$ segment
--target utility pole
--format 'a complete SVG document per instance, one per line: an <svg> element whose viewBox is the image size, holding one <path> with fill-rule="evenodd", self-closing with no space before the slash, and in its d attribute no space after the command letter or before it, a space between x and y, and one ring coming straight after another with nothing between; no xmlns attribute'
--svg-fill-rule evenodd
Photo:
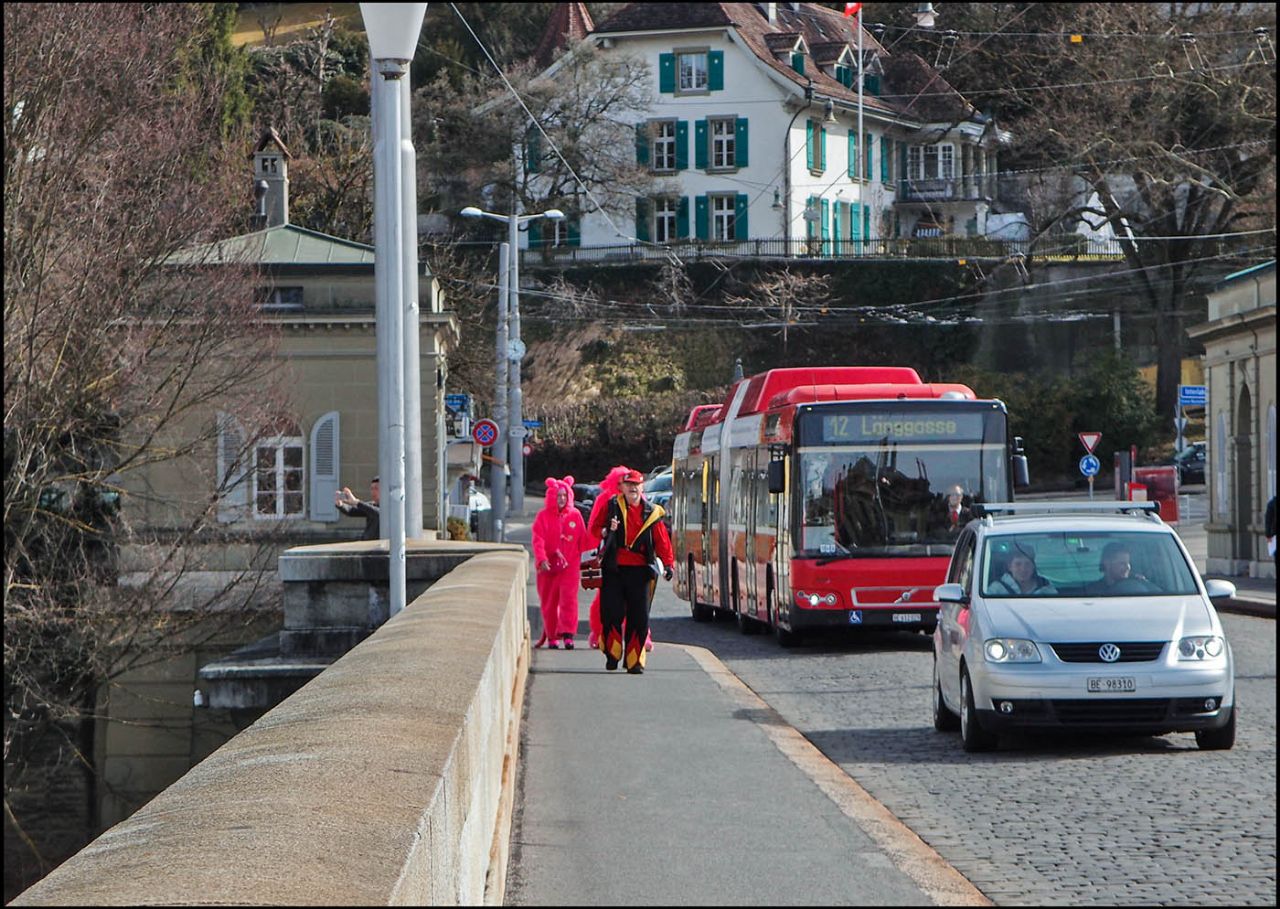
<svg viewBox="0 0 1280 909"><path fill-rule="evenodd" d="M524 352L524 345L521 338L519 303L519 290L518 197L513 194L511 215L509 221L510 272L509 285L509 340L508 344L510 397L508 440L508 463L510 467L510 484L511 508L513 512L523 511L524 489L524 463L522 450L524 435L522 408L521 363ZM515 164L518 174L520 163L517 154Z"/></svg>
<svg viewBox="0 0 1280 909"><path fill-rule="evenodd" d="M496 369L496 384L493 414L500 431L500 439L511 430L508 421L508 323L509 265L510 243L501 243L499 249L499 284L497 304ZM492 445L490 482L492 495L491 508L493 512L494 530L497 541L505 541L504 523L505 519L507 486L505 471L507 466L501 455L502 445Z"/></svg>

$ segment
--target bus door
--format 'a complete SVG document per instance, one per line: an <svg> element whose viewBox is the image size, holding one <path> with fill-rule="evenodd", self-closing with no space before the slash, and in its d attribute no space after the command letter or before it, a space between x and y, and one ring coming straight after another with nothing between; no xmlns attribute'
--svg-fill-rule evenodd
<svg viewBox="0 0 1280 909"><path fill-rule="evenodd" d="M703 560L701 568L700 582L702 586L703 596L699 601L709 603L717 608L721 607L719 576L720 560L719 556L721 516L719 506L719 469L720 453L713 453L704 464L704 488L706 496L706 507L703 526Z"/></svg>
<svg viewBox="0 0 1280 909"><path fill-rule="evenodd" d="M760 472L756 469L757 451L751 451L746 454L742 479L742 500L745 513L744 518L744 562L742 566L743 586L739 605L743 612L752 617L758 615L758 598L763 592L759 569L762 547L758 546L764 515L758 506L761 483Z"/></svg>

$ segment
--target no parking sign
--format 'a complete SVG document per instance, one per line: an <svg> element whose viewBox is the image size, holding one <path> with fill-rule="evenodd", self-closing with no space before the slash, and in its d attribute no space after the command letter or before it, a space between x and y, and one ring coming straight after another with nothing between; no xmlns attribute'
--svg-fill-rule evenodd
<svg viewBox="0 0 1280 909"><path fill-rule="evenodd" d="M492 419L484 418L475 422L472 429L472 439L482 447L492 447L497 441L500 433L498 425Z"/></svg>

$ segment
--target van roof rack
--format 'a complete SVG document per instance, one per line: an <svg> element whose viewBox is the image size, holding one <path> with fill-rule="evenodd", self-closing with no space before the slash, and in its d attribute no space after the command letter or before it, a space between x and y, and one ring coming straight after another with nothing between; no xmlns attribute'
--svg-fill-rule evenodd
<svg viewBox="0 0 1280 909"><path fill-rule="evenodd" d="M1073 513L1094 514L1115 514L1144 513L1159 520L1159 503L1154 501L1048 502L1027 502L977 503L972 506L974 517L988 517L998 515L1020 515Z"/></svg>

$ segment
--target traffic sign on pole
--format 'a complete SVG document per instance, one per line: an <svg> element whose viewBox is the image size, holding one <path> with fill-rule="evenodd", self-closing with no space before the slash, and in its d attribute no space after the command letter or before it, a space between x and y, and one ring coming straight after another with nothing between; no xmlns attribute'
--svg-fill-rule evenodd
<svg viewBox="0 0 1280 909"><path fill-rule="evenodd" d="M1207 385L1178 385L1178 406L1187 407L1205 407L1207 403Z"/></svg>
<svg viewBox="0 0 1280 909"><path fill-rule="evenodd" d="M1079 465L1080 472L1086 477L1094 477L1099 473L1100 467L1100 462L1098 458L1090 453L1080 458Z"/></svg>
<svg viewBox="0 0 1280 909"><path fill-rule="evenodd" d="M1102 432L1080 432L1078 435L1079 440L1085 448L1087 454L1092 455L1096 447L1102 436Z"/></svg>
<svg viewBox="0 0 1280 909"><path fill-rule="evenodd" d="M492 447L497 441L500 434L499 427L493 420L485 418L477 421L472 425L472 439L482 447Z"/></svg>

